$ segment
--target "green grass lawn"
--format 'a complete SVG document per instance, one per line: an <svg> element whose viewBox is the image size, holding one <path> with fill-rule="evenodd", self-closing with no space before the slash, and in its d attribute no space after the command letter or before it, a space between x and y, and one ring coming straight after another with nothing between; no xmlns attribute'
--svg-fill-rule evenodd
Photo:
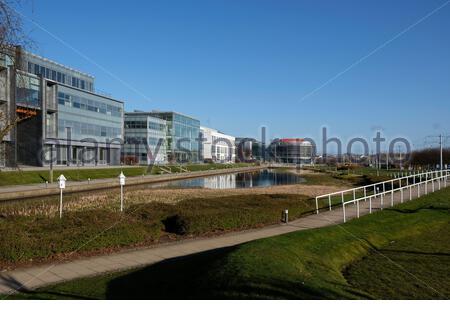
<svg viewBox="0 0 450 320"><path fill-rule="evenodd" d="M141 269L77 280L40 289L35 292L21 294L10 298L19 299L71 299L75 298L98 299L300 299L445 299L450 297L450 244L450 187L416 200L341 225L293 233L260 240L229 248L169 260Z"/></svg>
<svg viewBox="0 0 450 320"><path fill-rule="evenodd" d="M113 178L118 177L121 171L128 177L152 174L160 174L164 171L158 166L149 167L145 166L138 166L134 167L114 168L85 168L65 170L63 169L54 169L54 182L61 173L70 181L85 181L89 178L92 180L96 179ZM49 180L49 170L40 171L6 171L0 172L0 186L17 185L39 183L44 183ZM189 164L181 166L191 172L219 169L238 168L252 166L255 164L247 163L237 163L235 164ZM185 172L178 166L175 165L165 166L170 169L172 173Z"/></svg>
<svg viewBox="0 0 450 320"><path fill-rule="evenodd" d="M0 216L0 266L14 265L39 260L51 260L81 248L77 253L84 254L112 250L127 247L151 245L169 237L173 239L255 228L280 222L283 209L289 209L291 219L297 218L314 210L314 200L305 196L273 194L275 195L241 195L180 201L175 204L169 204L157 202L135 204L128 206L125 214L106 208L67 212L62 219L40 215L30 216L12 215Z"/></svg>

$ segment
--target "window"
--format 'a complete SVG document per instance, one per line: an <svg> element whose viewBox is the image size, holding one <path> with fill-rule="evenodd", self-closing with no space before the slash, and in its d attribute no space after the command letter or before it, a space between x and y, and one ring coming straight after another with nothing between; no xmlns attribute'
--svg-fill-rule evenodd
<svg viewBox="0 0 450 320"><path fill-rule="evenodd" d="M147 128L147 124L146 121L125 121L125 128L134 129L145 129Z"/></svg>

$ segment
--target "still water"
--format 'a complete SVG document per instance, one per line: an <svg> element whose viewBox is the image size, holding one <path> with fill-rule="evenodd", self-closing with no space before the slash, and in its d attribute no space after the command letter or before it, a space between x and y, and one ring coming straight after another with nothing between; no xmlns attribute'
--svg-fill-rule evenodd
<svg viewBox="0 0 450 320"><path fill-rule="evenodd" d="M223 189L252 188L276 186L279 185L290 185L305 182L305 179L293 173L284 171L274 170L262 170L260 171L243 173L225 174L207 177L196 178L169 182L156 185L154 187L192 188Z"/></svg>

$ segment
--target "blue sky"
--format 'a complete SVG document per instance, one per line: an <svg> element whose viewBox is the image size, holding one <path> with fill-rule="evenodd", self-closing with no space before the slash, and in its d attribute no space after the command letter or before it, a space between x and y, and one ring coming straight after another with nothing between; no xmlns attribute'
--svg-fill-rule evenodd
<svg viewBox="0 0 450 320"><path fill-rule="evenodd" d="M344 140L359 136L370 138L378 128L389 138L400 136L410 139L416 147L422 147L425 136L442 132L450 133L450 4L433 14L321 89L304 99L306 95L443 4L446 0L400 1L271 1L264 0L154 1L71 1L36 0L26 2L19 10L28 17L26 28L34 40L36 53L94 75L97 88L125 101L127 110L174 110L197 117L204 124L238 136L257 136L260 126L267 125L270 137L309 137L319 139L322 127L327 125L330 136L337 136ZM40 28L41 26L67 43L62 43Z"/></svg>

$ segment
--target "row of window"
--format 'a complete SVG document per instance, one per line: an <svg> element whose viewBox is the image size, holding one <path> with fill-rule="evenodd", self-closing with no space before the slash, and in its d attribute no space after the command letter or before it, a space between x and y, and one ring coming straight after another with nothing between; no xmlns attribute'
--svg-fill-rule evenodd
<svg viewBox="0 0 450 320"><path fill-rule="evenodd" d="M181 124L193 127L199 127L200 125L200 121L195 119L190 118L182 115L178 114L175 113L173 116L173 121Z"/></svg>
<svg viewBox="0 0 450 320"><path fill-rule="evenodd" d="M102 137L111 138L121 138L122 135L121 128L110 127L91 124L83 123L75 121L59 119L58 124L58 129L61 137L65 137L60 134L69 134L66 132L66 128L70 128L71 134L74 135L86 135Z"/></svg>
<svg viewBox="0 0 450 320"><path fill-rule="evenodd" d="M227 147L215 146L217 145L212 145L211 147L211 151L212 153L223 154L228 154L232 153L232 148Z"/></svg>
<svg viewBox="0 0 450 320"><path fill-rule="evenodd" d="M122 108L104 103L97 101L92 100L61 92L58 92L58 104L69 107L96 112L109 115L116 117L122 117Z"/></svg>
<svg viewBox="0 0 450 320"><path fill-rule="evenodd" d="M212 136L212 143L214 144L229 145L233 145L235 144L235 140L229 139L224 137L220 137Z"/></svg>
<svg viewBox="0 0 450 320"><path fill-rule="evenodd" d="M124 127L128 129L147 129L147 122L145 121L124 121Z"/></svg>
<svg viewBox="0 0 450 320"><path fill-rule="evenodd" d="M69 85L74 87L93 92L94 90L93 86L93 82L84 80L61 72L50 69L46 67L35 64L31 62L28 62L28 72L37 75L41 75L47 79L51 79L60 83Z"/></svg>
<svg viewBox="0 0 450 320"><path fill-rule="evenodd" d="M166 130L166 126L165 124L153 122L149 121L148 124L148 129L159 131L164 131Z"/></svg>
<svg viewBox="0 0 450 320"><path fill-rule="evenodd" d="M141 121L136 120L132 121L126 121L124 122L125 128L130 129L147 129L159 131L163 131L163 133L166 129L166 127L164 124L148 121L150 122L145 121Z"/></svg>
<svg viewBox="0 0 450 320"><path fill-rule="evenodd" d="M140 144L145 145L147 141L146 137L125 137L125 144L136 145L136 144ZM151 146L156 146L159 144L160 146L164 146L165 140L161 138L150 137L149 139L148 137L148 145Z"/></svg>

